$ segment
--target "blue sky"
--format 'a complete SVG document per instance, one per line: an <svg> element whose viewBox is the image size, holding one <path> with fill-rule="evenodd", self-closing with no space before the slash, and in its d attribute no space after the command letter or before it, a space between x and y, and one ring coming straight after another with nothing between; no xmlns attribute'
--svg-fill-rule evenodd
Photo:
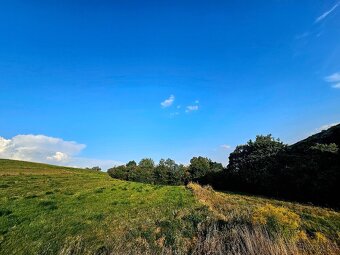
<svg viewBox="0 0 340 255"><path fill-rule="evenodd" d="M258 134L272 134L287 143L292 143L315 132L320 128L340 121L340 1L330 1L153 1L0 1L0 133L0 157L4 157L69 165L89 165L98 164L104 167L117 163L149 156L156 160L169 157L186 164L192 156L203 155L226 164L228 155L236 145L244 143Z"/></svg>

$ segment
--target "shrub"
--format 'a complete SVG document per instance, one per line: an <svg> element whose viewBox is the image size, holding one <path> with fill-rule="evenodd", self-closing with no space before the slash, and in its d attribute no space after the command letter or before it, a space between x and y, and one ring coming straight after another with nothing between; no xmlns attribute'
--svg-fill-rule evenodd
<svg viewBox="0 0 340 255"><path fill-rule="evenodd" d="M339 150L337 146L337 144L333 143L327 144L323 144L317 143L313 146L311 146L312 151L313 150L317 150L322 152L337 153Z"/></svg>

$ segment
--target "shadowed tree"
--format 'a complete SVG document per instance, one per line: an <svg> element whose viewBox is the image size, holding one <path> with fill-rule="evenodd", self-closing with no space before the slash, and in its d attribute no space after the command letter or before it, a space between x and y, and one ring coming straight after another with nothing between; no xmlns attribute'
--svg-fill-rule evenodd
<svg viewBox="0 0 340 255"><path fill-rule="evenodd" d="M283 144L279 139L275 139L270 135L262 136L264 135L257 135L255 141L250 140L247 144L237 146L235 150L230 154L229 159L229 164L227 170L238 177L238 178L243 184L245 188L250 190L254 188L258 190L265 189L272 176L272 171L273 167L276 163L276 155L287 148L287 145Z"/></svg>

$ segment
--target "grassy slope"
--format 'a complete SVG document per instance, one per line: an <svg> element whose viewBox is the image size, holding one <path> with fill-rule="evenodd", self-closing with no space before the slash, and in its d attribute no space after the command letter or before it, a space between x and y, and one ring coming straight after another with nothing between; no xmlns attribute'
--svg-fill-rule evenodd
<svg viewBox="0 0 340 255"><path fill-rule="evenodd" d="M197 226L198 222L204 220L209 215L227 221L233 218L242 218L248 221L256 208L269 204L279 207L283 206L289 210L299 215L301 219L300 228L308 234L322 233L326 237L335 241L339 241L340 229L340 214L331 210L268 199L234 194L225 194L204 189L196 185L191 185L190 189L180 186L160 186L114 180L106 174L71 168L59 167L41 164L7 160L0 160L0 254L54 254L72 247L78 247L83 253L91 253L99 250L104 246L112 251L119 246L124 247L137 244L148 246L154 251L159 246L167 245L179 247L188 246Z"/></svg>
<svg viewBox="0 0 340 255"><path fill-rule="evenodd" d="M86 246L98 248L102 245L108 245L116 236L117 240L121 235L148 234L143 232L156 228L158 223L172 218L175 211L188 211L195 207L193 195L183 187L156 186L122 181L112 179L107 174L69 168L58 167L41 164L6 160L0 160L0 254L29 254L46 253L55 254L69 240L78 236L86 242Z"/></svg>

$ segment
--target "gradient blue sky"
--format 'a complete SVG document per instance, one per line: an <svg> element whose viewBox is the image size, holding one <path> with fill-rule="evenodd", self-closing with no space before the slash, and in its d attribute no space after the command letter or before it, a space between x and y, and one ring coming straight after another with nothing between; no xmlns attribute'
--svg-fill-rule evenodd
<svg viewBox="0 0 340 255"><path fill-rule="evenodd" d="M292 143L311 134L322 126L339 122L340 118L340 5L338 1L283 0L269 1L84 1L4 1L0 2L0 137L0 156L4 157L43 161L42 157L52 160L55 155L53 150L68 154L64 162L55 156L57 163L78 165L75 161L67 161L72 157L93 160L101 165L112 164L110 160L123 162L144 157L161 158L169 157L186 164L192 156L203 155L226 164L228 155L237 144L244 143L257 134L272 134L287 143ZM41 149L49 152L36 158L30 149L40 150L39 143L15 140L16 136L30 134L58 138L46 141ZM64 146L52 148L49 144L68 144L64 141L76 141L71 145L86 144L68 152L63 152ZM171 98L162 106L162 101ZM24 155L28 149L29 158Z"/></svg>

